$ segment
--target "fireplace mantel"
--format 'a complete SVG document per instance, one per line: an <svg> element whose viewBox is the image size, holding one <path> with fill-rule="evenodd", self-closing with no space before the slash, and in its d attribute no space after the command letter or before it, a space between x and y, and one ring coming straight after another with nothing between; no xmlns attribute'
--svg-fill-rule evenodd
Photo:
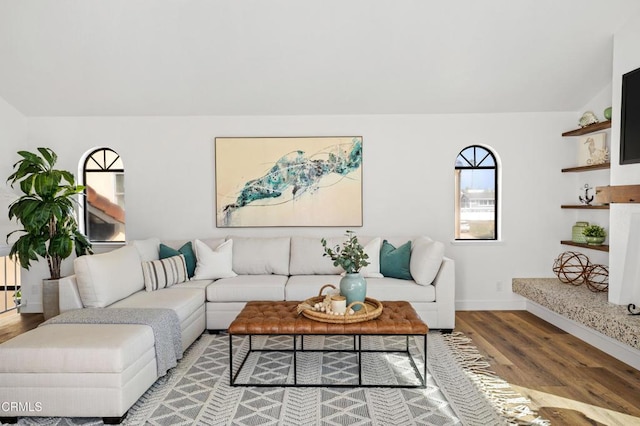
<svg viewBox="0 0 640 426"><path fill-rule="evenodd" d="M611 186L596 187L595 200L596 204L627 203L640 203L640 185L617 185Z"/></svg>

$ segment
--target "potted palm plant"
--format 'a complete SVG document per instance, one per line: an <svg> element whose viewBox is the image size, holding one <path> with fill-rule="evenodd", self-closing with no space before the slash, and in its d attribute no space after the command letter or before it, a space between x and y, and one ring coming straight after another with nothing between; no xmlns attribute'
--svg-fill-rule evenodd
<svg viewBox="0 0 640 426"><path fill-rule="evenodd" d="M340 291L341 295L346 297L348 306L355 301L364 302L366 295L366 280L359 271L364 267L369 265L368 256L365 252L363 247L358 241L357 237L353 231L346 231L347 240L343 243L341 247L337 245L333 248L329 247L326 239L322 238L321 242L324 249L324 256L331 258L334 266L341 266L345 271L345 275L340 282ZM352 308L357 311L361 308L361 305L357 305Z"/></svg>
<svg viewBox="0 0 640 426"><path fill-rule="evenodd" d="M85 186L75 184L74 176L70 172L53 169L58 157L50 148L38 148L38 153L19 151L21 159L13 165L14 172L7 179L12 188L18 182L23 195L9 205L9 220L15 219L22 228L7 234L7 244L12 234L19 233L19 237L12 245L9 256L19 261L20 266L28 270L32 262L44 258L48 263L50 278L43 281L43 307L45 319L58 314L58 281L61 277L61 262L70 256L75 248L76 255L92 254L91 245L86 236L79 232L75 209L76 195L83 192Z"/></svg>

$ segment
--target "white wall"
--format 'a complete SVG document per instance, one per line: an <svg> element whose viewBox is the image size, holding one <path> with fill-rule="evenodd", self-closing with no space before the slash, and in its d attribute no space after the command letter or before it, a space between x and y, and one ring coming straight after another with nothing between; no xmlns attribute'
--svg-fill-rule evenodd
<svg viewBox="0 0 640 426"><path fill-rule="evenodd" d="M29 120L29 146L49 146L59 154L59 166L75 171L83 154L96 146L111 146L122 156L126 172L126 215L128 240L156 236L163 238L190 238L231 235L276 235L301 234L322 236L343 234L344 228L274 228L216 229L214 213L214 140L216 136L268 136L363 135L364 227L356 230L361 235L427 235L446 243L446 254L457 261L457 300L460 308L524 308L520 298L509 291L512 277L550 277L553 260L563 249L558 240L570 237L572 218L562 214L560 208L567 184L559 170L575 157L572 148L562 140L560 133L575 126L576 113L532 113L532 114L369 116L156 117L96 118L33 118ZM476 143L486 144L494 148L502 160L502 243L453 244L453 167L455 157L463 146Z"/></svg>
<svg viewBox="0 0 640 426"><path fill-rule="evenodd" d="M640 206L632 204L618 204L611 207L610 256L610 277L609 300L613 303L625 304L630 303L640 304L640 249L637 242L640 238L639 231L632 223L632 219L640 217ZM640 44L640 13L630 19L614 36L613 77L613 115L611 160L611 185L625 185L640 184L640 164L619 165L620 152L619 147L620 134L621 100L622 75L628 72L640 67L640 54L638 48Z"/></svg>
<svg viewBox="0 0 640 426"><path fill-rule="evenodd" d="M7 213L8 206L14 197L17 197L20 188L13 190L5 183L7 177L13 172L12 165L17 159L16 151L25 145L27 137L27 119L18 111L9 104L2 98L0 98L0 157L3 161L0 161L0 255L6 255L8 248L5 243L6 234L14 230L14 225L8 220Z"/></svg>

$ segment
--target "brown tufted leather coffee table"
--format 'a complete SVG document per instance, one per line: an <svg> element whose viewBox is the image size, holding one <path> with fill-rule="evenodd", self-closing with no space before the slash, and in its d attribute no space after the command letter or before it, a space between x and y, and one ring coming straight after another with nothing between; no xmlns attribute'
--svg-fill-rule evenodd
<svg viewBox="0 0 640 426"><path fill-rule="evenodd" d="M385 387L424 388L426 384L426 343L428 327L419 317L409 302L399 301L382 302L383 310L379 317L372 320L348 324L335 324L316 321L297 314L297 305L301 302L289 301L276 302L268 301L248 302L229 327L230 371L230 382L231 386L338 387ZM335 352L355 354L358 370L357 383L301 383L298 379L298 355L309 352ZM394 354L408 358L419 383L376 384L363 382L362 365L363 354ZM279 383L272 383L244 381L238 383L238 378L249 357L263 352L292 353L293 373L291 380ZM353 347L348 349L305 349L305 336L348 336L353 338ZM403 336L403 349L367 349L362 346L362 336ZM267 349L254 347L253 340L254 336L292 336L292 346ZM424 370L420 372L410 351L409 336L423 336ZM250 338L248 349L238 368L234 371L233 340L239 336Z"/></svg>

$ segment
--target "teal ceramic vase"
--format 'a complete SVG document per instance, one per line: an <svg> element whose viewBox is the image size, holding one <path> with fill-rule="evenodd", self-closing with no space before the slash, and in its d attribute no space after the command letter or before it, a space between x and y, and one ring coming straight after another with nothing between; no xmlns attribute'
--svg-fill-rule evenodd
<svg viewBox="0 0 640 426"><path fill-rule="evenodd" d="M352 302L356 301L365 302L366 290L367 285L366 280L360 273L348 273L340 279L340 294L346 297L346 303L348 307ZM362 306L357 305L352 308L355 311L361 310Z"/></svg>

